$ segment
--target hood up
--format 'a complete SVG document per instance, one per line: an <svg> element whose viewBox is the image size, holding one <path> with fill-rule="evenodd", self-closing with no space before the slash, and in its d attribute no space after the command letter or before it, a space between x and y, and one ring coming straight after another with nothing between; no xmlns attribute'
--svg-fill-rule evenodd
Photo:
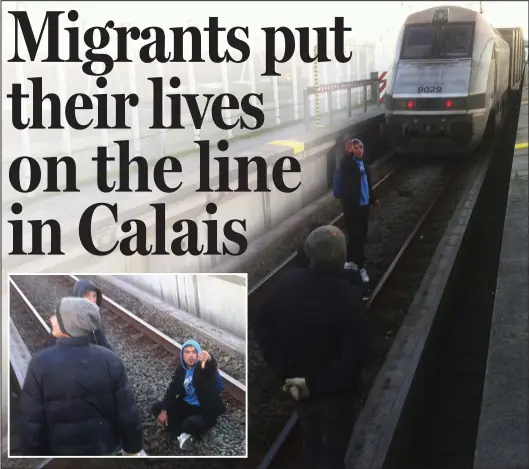
<svg viewBox="0 0 529 469"><path fill-rule="evenodd" d="M197 350L197 354L200 354L202 350L200 346L197 341L191 340L185 341L180 352L180 358L182 366L185 370L189 369L186 364L183 358L183 351L186 346L192 346Z"/></svg>
<svg viewBox="0 0 529 469"><path fill-rule="evenodd" d="M89 291L95 291L97 295L97 305L101 308L102 298L102 293L100 289L91 281L87 279L81 279L75 283L73 294L78 297L83 297L84 294Z"/></svg>

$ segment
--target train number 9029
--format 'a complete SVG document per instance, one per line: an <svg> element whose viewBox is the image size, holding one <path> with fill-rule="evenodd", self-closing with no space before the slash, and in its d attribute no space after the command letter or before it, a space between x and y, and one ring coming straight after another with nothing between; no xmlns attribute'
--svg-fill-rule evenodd
<svg viewBox="0 0 529 469"><path fill-rule="evenodd" d="M417 93L439 93L442 91L442 87L440 86L419 86L417 91L419 92Z"/></svg>

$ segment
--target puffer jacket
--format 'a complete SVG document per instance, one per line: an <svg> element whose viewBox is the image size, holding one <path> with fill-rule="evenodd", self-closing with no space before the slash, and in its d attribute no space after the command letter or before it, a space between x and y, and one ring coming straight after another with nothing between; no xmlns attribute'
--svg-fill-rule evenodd
<svg viewBox="0 0 529 469"><path fill-rule="evenodd" d="M73 338L59 338L55 346L39 351L34 355L29 364L19 403L21 444L24 456L99 456L112 454L120 445L128 453L138 453L142 448L143 440L141 418L122 360L113 352L100 346L90 345L88 336Z"/></svg>

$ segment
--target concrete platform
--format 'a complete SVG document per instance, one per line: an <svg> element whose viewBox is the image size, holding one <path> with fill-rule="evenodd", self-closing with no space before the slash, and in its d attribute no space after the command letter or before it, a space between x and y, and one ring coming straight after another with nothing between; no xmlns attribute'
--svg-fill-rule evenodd
<svg viewBox="0 0 529 469"><path fill-rule="evenodd" d="M322 118L322 128L316 128L313 121L308 133L302 120L293 125L230 143L229 149L224 153L217 150L210 150L210 184L212 188L218 187L218 164L212 159L219 156L238 157L262 156L267 162L270 182L273 164L280 158L293 155L302 163L302 185L295 193L284 194L272 187L271 193L196 193L199 186L199 158L194 154L181 158L182 173L166 174L166 183L171 187L182 186L176 193L166 194L155 188L150 167L149 185L153 192L134 193L114 192L103 194L97 189L95 176L90 186L83 186L80 193L53 195L38 193L32 202L29 196L22 196L17 200L24 206L23 219L43 220L56 219L62 227L63 266L55 265L61 272L70 270L65 266L85 264L91 266L90 271L106 272L129 271L173 272L209 272L219 259L208 256L165 259L145 259L140 256L127 260L118 254L112 257L112 266L108 262L109 256L105 257L106 265L88 254L79 243L79 220L86 208L95 203L117 204L119 215L117 223L108 209L100 208L95 212L91 225L91 232L97 246L112 246L116 240L124 237L119 227L124 220L141 219L154 232L154 210L149 204L166 204L165 218L167 236L175 237L171 224L182 219L191 219L199 222L210 217L203 209L208 202L215 202L219 208L215 216L219 223L232 218L235 213L239 219L247 219L246 237L250 243L320 196L327 187L327 167L326 154L339 138L358 127L382 117L385 109L372 103L365 113L363 107L353 110L350 118L345 110L334 112L332 125ZM51 268L49 259L11 256L5 259L7 269L37 272ZM234 164L230 164L230 186L236 187L238 171ZM286 174L286 184L293 184L300 179L298 174ZM23 237L23 246L29 246L32 231L26 230ZM9 237L5 237L3 243L5 253L11 249ZM6 206L6 193L2 192L4 211L10 212L10 205ZM255 187L256 172L249 176L250 187ZM136 177L131 174L131 187L137 187ZM154 242L151 232L148 237L150 242Z"/></svg>
<svg viewBox="0 0 529 469"><path fill-rule="evenodd" d="M526 71L511 177L505 220L489 346L487 366L474 462L474 469L515 468L529 467L529 354L528 287L529 283L528 238L528 79Z"/></svg>
<svg viewBox="0 0 529 469"><path fill-rule="evenodd" d="M466 233L470 227L471 215L477 202L490 162L490 156L481 159L473 178L468 179L461 199L458 203L413 299L374 382L360 414L355 423L345 459L346 469L377 469L388 468L395 469L399 466L393 460L400 450L399 434L405 435L414 416L413 407L418 403L422 404L429 368L438 349L440 339L445 329L446 320L440 312L444 294L460 264L459 259Z"/></svg>

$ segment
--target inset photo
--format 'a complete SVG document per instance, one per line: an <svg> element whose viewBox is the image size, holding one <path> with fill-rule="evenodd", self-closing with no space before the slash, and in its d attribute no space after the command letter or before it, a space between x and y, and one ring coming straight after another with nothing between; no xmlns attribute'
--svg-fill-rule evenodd
<svg viewBox="0 0 529 469"><path fill-rule="evenodd" d="M176 457L182 456L247 457L247 274L237 274L41 275L9 275L10 345L10 400L9 457L39 457L43 458L111 456Z"/></svg>

